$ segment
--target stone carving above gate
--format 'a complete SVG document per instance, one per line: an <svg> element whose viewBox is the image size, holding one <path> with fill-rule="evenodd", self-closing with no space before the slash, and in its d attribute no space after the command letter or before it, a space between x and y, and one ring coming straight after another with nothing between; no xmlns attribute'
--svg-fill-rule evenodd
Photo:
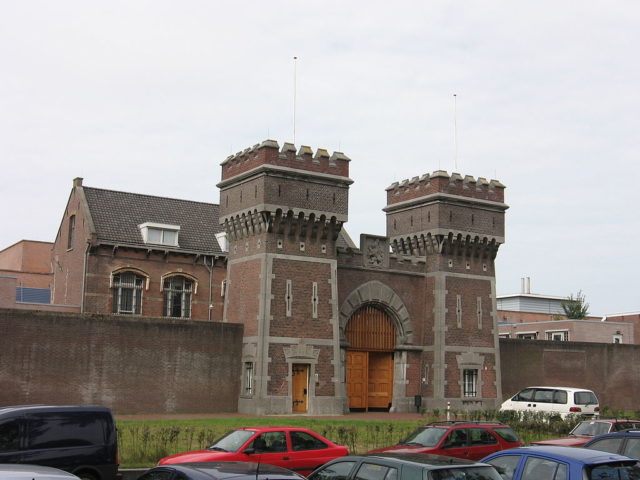
<svg viewBox="0 0 640 480"><path fill-rule="evenodd" d="M387 237L361 234L360 243L363 253L363 266L371 268L388 268L389 264L389 242Z"/></svg>
<svg viewBox="0 0 640 480"><path fill-rule="evenodd" d="M315 364L319 357L320 350L312 345L306 344L302 338L298 344L297 344L286 347L283 349L286 359L303 359L312 360Z"/></svg>

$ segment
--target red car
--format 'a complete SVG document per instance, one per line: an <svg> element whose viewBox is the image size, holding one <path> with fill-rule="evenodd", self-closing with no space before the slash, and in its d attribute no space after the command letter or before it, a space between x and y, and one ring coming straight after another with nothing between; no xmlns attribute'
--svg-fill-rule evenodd
<svg viewBox="0 0 640 480"><path fill-rule="evenodd" d="M325 463L335 458L345 456L349 454L347 447L338 445L310 430L302 428L284 427L246 427L231 431L204 450L182 453L163 458L159 461L158 465L193 462L232 461L238 461L262 463L279 466L296 472L302 475L306 475Z"/></svg>
<svg viewBox="0 0 640 480"><path fill-rule="evenodd" d="M435 454L472 460L479 460L490 454L500 450L523 446L523 443L515 432L507 425L496 422L436 422L419 428L397 445L373 450L367 453L422 453Z"/></svg>
<svg viewBox="0 0 640 480"><path fill-rule="evenodd" d="M640 429L640 421L633 420L603 419L594 419L592 420L586 420L578 423L567 437L532 442L532 445L552 445L559 446L582 447L596 436L628 429Z"/></svg>

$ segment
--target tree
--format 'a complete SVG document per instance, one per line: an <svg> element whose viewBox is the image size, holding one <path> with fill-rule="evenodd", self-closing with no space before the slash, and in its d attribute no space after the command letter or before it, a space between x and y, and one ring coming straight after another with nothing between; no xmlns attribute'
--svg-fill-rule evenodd
<svg viewBox="0 0 640 480"><path fill-rule="evenodd" d="M588 316L589 312L589 304L585 300L585 296L580 289L575 296L572 294L562 303L562 307L568 319L584 319Z"/></svg>

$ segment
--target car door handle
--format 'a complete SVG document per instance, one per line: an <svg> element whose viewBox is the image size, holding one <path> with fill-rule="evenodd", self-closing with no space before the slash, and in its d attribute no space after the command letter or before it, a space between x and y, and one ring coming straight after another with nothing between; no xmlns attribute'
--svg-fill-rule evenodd
<svg viewBox="0 0 640 480"><path fill-rule="evenodd" d="M284 455L283 460L290 460L290 457L286 456L285 457Z"/></svg>

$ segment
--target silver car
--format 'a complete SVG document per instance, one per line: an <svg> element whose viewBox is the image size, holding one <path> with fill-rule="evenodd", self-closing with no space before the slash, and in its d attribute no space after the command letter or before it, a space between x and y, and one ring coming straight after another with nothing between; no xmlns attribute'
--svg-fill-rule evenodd
<svg viewBox="0 0 640 480"><path fill-rule="evenodd" d="M79 477L62 470L50 467L36 465L16 464L0 464L0 480L79 480Z"/></svg>

